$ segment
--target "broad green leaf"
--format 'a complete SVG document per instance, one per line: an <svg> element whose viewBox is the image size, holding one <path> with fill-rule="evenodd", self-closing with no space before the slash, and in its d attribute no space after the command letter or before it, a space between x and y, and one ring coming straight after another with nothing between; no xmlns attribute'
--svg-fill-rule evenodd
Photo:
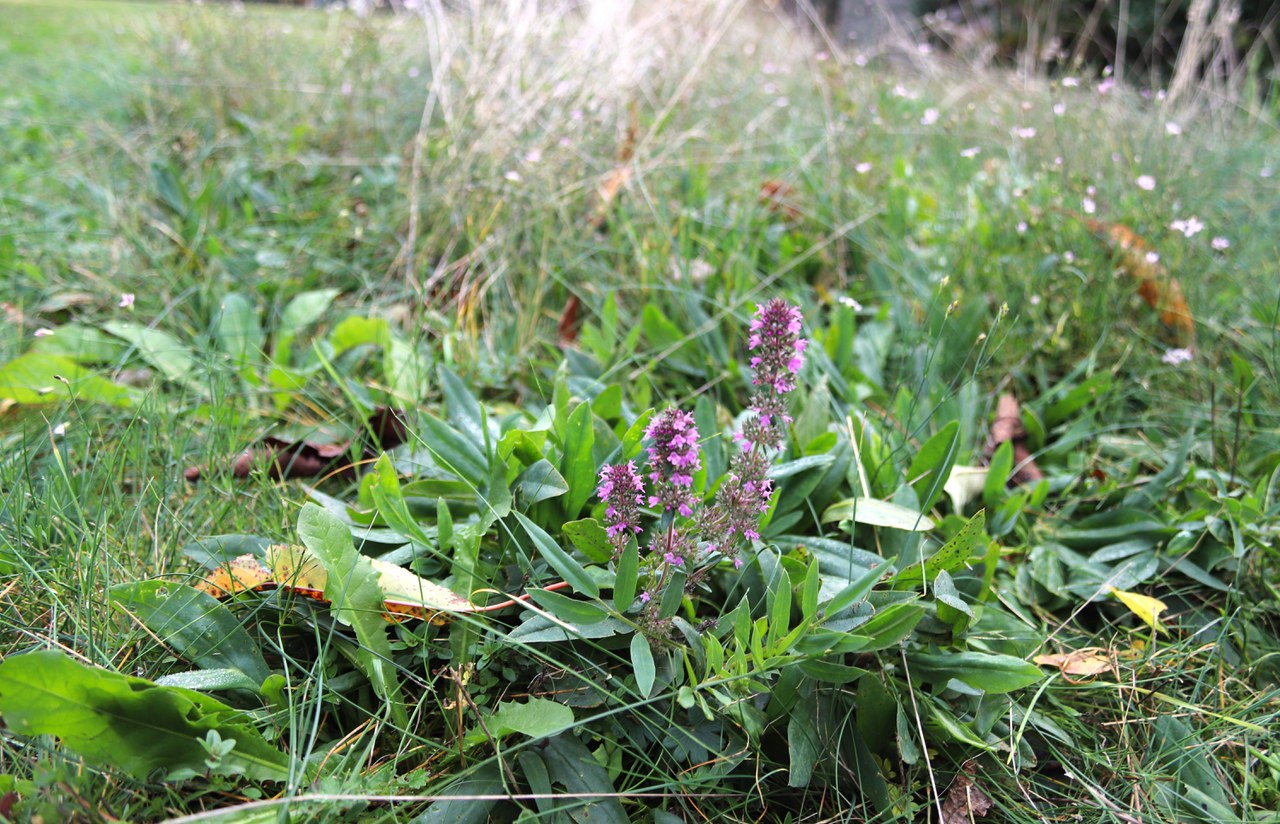
<svg viewBox="0 0 1280 824"><path fill-rule="evenodd" d="M498 803L496 799L508 793L497 763L488 762L453 782L439 794L439 800L433 801L428 809L414 820L411 824L485 824L490 821L490 811Z"/></svg>
<svg viewBox="0 0 1280 824"><path fill-rule="evenodd" d="M424 446L441 467L478 487L489 478L489 462L479 447L472 441L435 416L427 414L422 416L422 423L426 431L423 438Z"/></svg>
<svg viewBox="0 0 1280 824"><path fill-rule="evenodd" d="M925 613L925 607L917 603L903 603L890 606L879 611L873 618L855 629L858 634L872 639L862 650L870 652L895 646L912 632Z"/></svg>
<svg viewBox="0 0 1280 824"><path fill-rule="evenodd" d="M482 454L488 453L489 447L489 440L487 436L486 416L480 404L459 376L442 364L437 369L440 382L440 387L444 395L449 422L471 441Z"/></svg>
<svg viewBox="0 0 1280 824"><path fill-rule="evenodd" d="M620 460L625 461L634 459L639 455L641 443L645 436L645 432L655 412L653 409L645 409L628 428L623 436L620 452Z"/></svg>
<svg viewBox="0 0 1280 824"><path fill-rule="evenodd" d="M613 555L613 546L610 542L605 528L595 519L583 519L566 523L562 527L563 532L580 551L590 560L594 563L607 563Z"/></svg>
<svg viewBox="0 0 1280 824"><path fill-rule="evenodd" d="M815 766L824 749L820 742L818 727L816 721L818 710L814 690L810 686L803 690L788 712L787 739L789 760L788 787L807 787L811 779Z"/></svg>
<svg viewBox="0 0 1280 824"><path fill-rule="evenodd" d="M607 610L597 603L574 599L555 591L534 588L527 591L535 603L556 617L571 624L589 624L601 622L609 616Z"/></svg>
<svg viewBox="0 0 1280 824"><path fill-rule="evenodd" d="M649 698L655 681L656 673L656 668L649 641L643 633L638 632L633 635L630 645L630 654L632 666L636 677L638 690L643 698Z"/></svg>
<svg viewBox="0 0 1280 824"><path fill-rule="evenodd" d="M1005 441L993 453L983 488L983 504L988 507L996 507L1005 497L1006 487L1013 469L1014 461L1013 441Z"/></svg>
<svg viewBox="0 0 1280 824"><path fill-rule="evenodd" d="M566 788L576 820L593 824L629 824L630 820L624 810L606 769L598 762L589 749L569 731L547 741L541 753L551 779ZM583 805L579 799L585 795L598 797Z"/></svg>
<svg viewBox="0 0 1280 824"><path fill-rule="evenodd" d="M249 716L212 698L190 690L160 686L149 681L81 664L59 651L45 650L7 657L0 665L0 711L11 734L58 736L62 745L93 763L113 765L141 780L158 771L168 780L180 780L205 774L207 753L200 743L211 729L236 745L223 762L223 770L255 780L283 780L289 776L289 758L268 744L252 724Z"/></svg>
<svg viewBox="0 0 1280 824"><path fill-rule="evenodd" d="M856 523L909 531L925 531L933 529L935 525L932 519L916 510L886 501L872 498L858 497L844 500L831 505L822 516L822 523L852 521Z"/></svg>
<svg viewBox="0 0 1280 824"><path fill-rule="evenodd" d="M369 478L371 482L369 490L378 514L389 526L408 538L429 546L432 542L422 529L410 511L404 497L397 473L388 455L384 452L378 459Z"/></svg>
<svg viewBox="0 0 1280 824"><path fill-rule="evenodd" d="M216 334L219 346L237 368L242 369L260 359L264 343L263 334L256 309L245 296L233 292L223 298L217 321Z"/></svg>
<svg viewBox="0 0 1280 824"><path fill-rule="evenodd" d="M1049 405L1044 412L1044 423L1049 428L1056 426L1099 397L1110 391L1112 384L1112 376L1104 371L1089 378L1069 391L1059 400Z"/></svg>
<svg viewBox="0 0 1280 824"><path fill-rule="evenodd" d="M907 477L916 493L922 511L929 511L945 491L945 484L959 451L959 421L952 420L924 443L914 457L907 471Z"/></svg>
<svg viewBox="0 0 1280 824"><path fill-rule="evenodd" d="M631 632L635 629L629 624L617 618L610 618L598 623L576 626L569 629L553 622L542 615L532 614L522 624L511 631L506 637L507 643L518 644L527 644L560 642L579 639L598 639Z"/></svg>
<svg viewBox="0 0 1280 824"><path fill-rule="evenodd" d="M111 363L119 360L127 351L127 345L115 337L106 334L97 328L74 323L69 323L57 327L54 334L34 339L30 353L63 357L79 363Z"/></svg>
<svg viewBox="0 0 1280 824"><path fill-rule="evenodd" d="M378 582L378 575L369 560L355 550L348 527L325 509L313 503L306 503L299 514L298 532L300 540L322 563L327 574L324 593L336 618L354 628L358 642L357 663L380 697L387 701L394 721L401 725L407 724L407 716L395 667L392 661L393 652L387 637L387 625L383 618L384 593Z"/></svg>
<svg viewBox="0 0 1280 824"><path fill-rule="evenodd" d="M499 703L496 710L487 722L491 733L499 737L514 733L523 734L535 739L548 736L572 726L574 722L574 714L571 708L554 700L532 697L525 703L511 702Z"/></svg>
<svg viewBox="0 0 1280 824"><path fill-rule="evenodd" d="M170 674L156 679L158 686L176 687L204 692L239 690L258 693L261 684L255 682L238 669L225 668L223 669L203 669Z"/></svg>
<svg viewBox="0 0 1280 824"><path fill-rule="evenodd" d="M810 678L824 683L841 684L847 684L855 682L867 674L867 670L859 667L842 664L823 658L812 658L801 661L798 665L800 671Z"/></svg>
<svg viewBox="0 0 1280 824"><path fill-rule="evenodd" d="M184 658L205 669L233 668L247 676L256 688L271 674L258 646L231 612L222 604L210 595L183 584L158 581L144 581L113 586L107 591L113 606L132 615Z"/></svg>
<svg viewBox="0 0 1280 824"><path fill-rule="evenodd" d="M631 541L620 556L617 565L613 594L614 606L620 612L625 612L631 605L635 598L638 580L638 546L635 541Z"/></svg>
<svg viewBox="0 0 1280 824"><path fill-rule="evenodd" d="M970 651L957 653L936 653L908 652L907 657L912 678L928 681L941 685L947 680L954 678L970 686L993 694L1009 692L1020 689L1040 681L1045 676L1035 664L1013 656Z"/></svg>
<svg viewBox="0 0 1280 824"><path fill-rule="evenodd" d="M921 564L913 564L901 570L894 579L894 586L899 587L913 586L924 582L932 582L940 571L952 572L966 565L971 559L984 553L988 540L985 530L985 511L979 511L961 528L958 533Z"/></svg>
<svg viewBox="0 0 1280 824"><path fill-rule="evenodd" d="M589 499L595 494L597 469L593 457L594 436L592 412L589 403L583 402L578 405L568 417L563 445L563 452L560 469L570 489L564 500L566 517L575 518Z"/></svg>
<svg viewBox="0 0 1280 824"><path fill-rule="evenodd" d="M277 336L291 338L321 318L341 291L331 288L303 292L293 297L283 310L277 332Z"/></svg>
<svg viewBox="0 0 1280 824"><path fill-rule="evenodd" d="M512 489L519 497L520 502L526 507L543 500L564 496L570 489L569 485L552 464L544 459L540 459L520 474L512 484Z"/></svg>
<svg viewBox="0 0 1280 824"><path fill-rule="evenodd" d="M191 349L173 336L163 331L128 321L112 321L103 325L104 330L130 343L144 360L159 371L168 380L186 385L202 392L208 389L197 376L197 360Z"/></svg>
<svg viewBox="0 0 1280 824"><path fill-rule="evenodd" d="M119 385L93 373L70 359L57 355L30 352L0 366L0 403L7 400L26 405L61 403L71 398L83 401L124 407L134 405L139 398L136 392L127 387Z"/></svg>
<svg viewBox="0 0 1280 824"><path fill-rule="evenodd" d="M560 547L558 543L540 527L520 512L514 515L521 524L548 565L578 592L591 598L599 598L599 588L595 581L579 563Z"/></svg>

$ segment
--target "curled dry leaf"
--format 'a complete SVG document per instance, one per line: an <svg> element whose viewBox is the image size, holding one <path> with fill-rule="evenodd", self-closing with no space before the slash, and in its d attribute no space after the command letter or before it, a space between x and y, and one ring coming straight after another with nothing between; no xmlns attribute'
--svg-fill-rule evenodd
<svg viewBox="0 0 1280 824"><path fill-rule="evenodd" d="M1194 344L1196 337L1195 322L1179 283L1175 278L1170 277L1147 242L1126 226L1086 218L1085 223L1091 231L1101 238L1118 256L1122 271L1138 281L1138 293L1147 305L1159 312L1160 321L1172 331L1180 344L1190 346Z"/></svg>
<svg viewBox="0 0 1280 824"><path fill-rule="evenodd" d="M1116 673L1114 657L1106 650L1098 647L1089 647L1065 653L1038 655L1033 660L1036 665L1058 668L1065 676L1073 677L1092 678L1107 673Z"/></svg>
<svg viewBox="0 0 1280 824"><path fill-rule="evenodd" d="M1036 464L1028 448L1025 444L1026 432L1021 419L1020 408L1016 397L1010 393L1006 393L998 399L995 419L992 425L989 437L984 447L984 455L989 460L999 446L1006 441L1013 441L1015 471L1010 479L1011 483L1018 485L1036 482L1043 478L1044 474Z"/></svg>
<svg viewBox="0 0 1280 824"><path fill-rule="evenodd" d="M760 202L770 211L792 220L800 217L801 213L796 204L796 193L794 187L785 181L774 179L770 179L763 182L760 189Z"/></svg>
<svg viewBox="0 0 1280 824"><path fill-rule="evenodd" d="M323 604L331 603L325 596L327 572L318 558L307 547L281 544L268 547L265 559L252 554L238 556L225 565L214 570L193 587L221 600L243 593L280 589ZM486 606L479 606L441 585L420 577L409 570L377 559L371 559L384 599L384 618L389 621L422 620L441 626L456 615L492 611L512 606L527 599L527 595ZM559 590L569 585L565 581L542 587L546 590Z"/></svg>
<svg viewBox="0 0 1280 824"><path fill-rule="evenodd" d="M579 317L580 299L575 295L571 295L568 299L559 320L557 330L559 343L563 348L575 345L577 341L580 327Z"/></svg>
<svg viewBox="0 0 1280 824"><path fill-rule="evenodd" d="M958 775L952 784L942 805L940 819L943 824L968 824L977 818L985 816L992 806L993 802L972 776L973 765L966 765L965 771Z"/></svg>
<svg viewBox="0 0 1280 824"><path fill-rule="evenodd" d="M633 173L632 161L635 155L638 130L638 112L636 104L632 102L629 107L629 121L625 136L619 147L616 165L602 180L593 193L588 210L587 224L590 228L598 230L605 228L612 204L630 180Z"/></svg>
<svg viewBox="0 0 1280 824"><path fill-rule="evenodd" d="M352 440L335 443L283 439L273 436L266 436L237 456L232 464L232 474L238 478L248 477L257 467L265 466L271 479L313 477L334 472L348 475L354 473L355 465L349 460L354 445ZM375 410L366 422L368 428L355 441L362 459L367 460L384 451L404 443L407 436L403 413L384 407ZM184 477L191 482L199 481L206 472L203 467L191 467L184 471Z"/></svg>

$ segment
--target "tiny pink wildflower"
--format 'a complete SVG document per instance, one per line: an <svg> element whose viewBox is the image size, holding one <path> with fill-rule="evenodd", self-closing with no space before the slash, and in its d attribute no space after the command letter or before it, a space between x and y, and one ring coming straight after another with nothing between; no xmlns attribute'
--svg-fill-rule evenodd
<svg viewBox="0 0 1280 824"><path fill-rule="evenodd" d="M132 293L123 293L117 305L121 308L131 308L135 302L135 295Z"/></svg>
<svg viewBox="0 0 1280 824"><path fill-rule="evenodd" d="M1220 251L1225 250L1231 246L1230 242L1228 238L1221 236L1215 236L1211 241L1211 247L1216 250Z"/></svg>
<svg viewBox="0 0 1280 824"><path fill-rule="evenodd" d="M1162 362L1168 365L1177 366L1193 359L1193 351L1188 348L1177 348L1167 350L1162 357Z"/></svg>
<svg viewBox="0 0 1280 824"><path fill-rule="evenodd" d="M41 338L54 335L54 330L47 328L38 328L34 333L34 337Z"/></svg>
<svg viewBox="0 0 1280 824"><path fill-rule="evenodd" d="M1141 175L1136 178L1135 182L1138 187L1146 191L1153 191L1156 187L1156 180L1151 175Z"/></svg>

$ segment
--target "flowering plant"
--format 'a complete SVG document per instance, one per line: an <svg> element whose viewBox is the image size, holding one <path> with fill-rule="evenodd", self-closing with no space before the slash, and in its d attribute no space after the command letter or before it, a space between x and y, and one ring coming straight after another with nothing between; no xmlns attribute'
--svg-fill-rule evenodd
<svg viewBox="0 0 1280 824"><path fill-rule="evenodd" d="M754 386L746 420L734 435L737 450L710 503L702 503L694 492L694 475L702 466L698 447L700 435L692 413L670 407L654 417L644 433L651 443L647 450L646 485L632 462L607 465L600 471L597 494L605 504L606 531L617 558L632 538L642 536L640 502L658 510L659 526L650 533L645 560L651 585L640 594L640 600L647 605L645 625L652 634L662 630L654 596L671 584L676 572L682 573L684 588L692 587L722 560L731 561L735 569L743 566L741 555L760 539L760 521L769 508L774 488L767 471L785 438L783 427L791 421L785 396L796 388L796 377L803 366L807 341L801 337L802 317L799 309L778 298L756 308L748 342Z"/></svg>

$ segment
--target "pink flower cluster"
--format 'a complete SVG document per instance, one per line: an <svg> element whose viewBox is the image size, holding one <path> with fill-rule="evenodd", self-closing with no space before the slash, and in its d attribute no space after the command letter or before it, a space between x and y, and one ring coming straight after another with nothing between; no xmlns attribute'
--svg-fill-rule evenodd
<svg viewBox="0 0 1280 824"><path fill-rule="evenodd" d="M606 532L617 554L621 554L631 536L641 533L638 516L639 507L644 503L644 485L635 468L634 461L622 464L606 465L600 472L600 485L596 493L606 505Z"/></svg>
<svg viewBox="0 0 1280 824"><path fill-rule="evenodd" d="M758 353L751 358L750 365L756 372L754 385L771 387L777 394L785 394L795 388L794 377L803 366L807 341L799 337L802 326L802 316L800 310L780 299L773 299L763 306L757 307L756 315L750 326L751 334L748 340L748 349Z"/></svg>
<svg viewBox="0 0 1280 824"><path fill-rule="evenodd" d="M651 489L648 500L651 506L661 504L665 512L674 510L684 517L691 516L694 499L692 492L693 475L701 466L698 448L699 433L692 414L673 408L665 410L653 419L645 433L654 442L648 449Z"/></svg>

